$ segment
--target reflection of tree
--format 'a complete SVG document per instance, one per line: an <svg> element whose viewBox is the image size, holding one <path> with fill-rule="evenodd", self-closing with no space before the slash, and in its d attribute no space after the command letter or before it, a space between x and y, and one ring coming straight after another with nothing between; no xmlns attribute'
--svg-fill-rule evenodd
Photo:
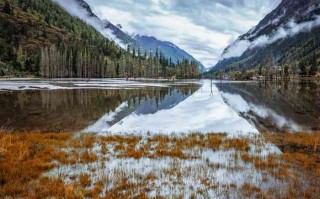
<svg viewBox="0 0 320 199"><path fill-rule="evenodd" d="M217 87L222 91L234 94L238 94L242 96L247 102L252 103L258 105L264 106L273 110L280 115L283 115L301 125L314 128L319 128L318 122L320 115L320 84L316 82L301 82L285 81L281 81L277 83L273 82L261 82L257 84L253 83L237 83L223 84L223 86L217 83Z"/></svg>
<svg viewBox="0 0 320 199"><path fill-rule="evenodd" d="M213 85L212 78L210 82L210 86L211 92L210 93L210 97L213 97Z"/></svg>
<svg viewBox="0 0 320 199"><path fill-rule="evenodd" d="M195 92L198 88L197 86L186 87L180 86L173 88L166 88L152 87L140 89L122 90L90 90L86 89L68 90L55 90L33 91L8 92L0 93L0 126L9 119L13 120L12 125L19 129L33 130L38 129L41 131L75 131L80 130L93 123L108 112L112 112L122 103L127 101L130 108L138 105L143 101L154 99L160 102L168 95L174 95L174 89L183 94L187 94Z"/></svg>

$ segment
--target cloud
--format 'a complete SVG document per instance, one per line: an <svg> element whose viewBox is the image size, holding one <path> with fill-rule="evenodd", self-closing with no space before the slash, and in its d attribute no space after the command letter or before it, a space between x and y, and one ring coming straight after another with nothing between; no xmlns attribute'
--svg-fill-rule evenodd
<svg viewBox="0 0 320 199"><path fill-rule="evenodd" d="M104 28L106 24L106 23L110 23L106 21L105 22L101 22L99 19L92 17L89 16L87 10L79 5L76 1L72 0L67 0L69 1L63 0L51 0L56 3L66 10L66 11L72 15L81 19L87 23L89 25L93 27L103 35L111 40L115 41L116 43L122 47L125 47L125 44L122 44L120 40L119 41L113 33L112 30Z"/></svg>
<svg viewBox="0 0 320 199"><path fill-rule="evenodd" d="M212 66L218 61L224 48L237 38L241 34L246 32L255 25L268 13L280 3L280 0L217 0L116 0L88 0L87 2L94 8L94 12L102 19L107 19L114 24L121 24L124 31L130 34L137 34L150 36L154 36L161 40L172 42L192 55L206 66Z"/></svg>
<svg viewBox="0 0 320 199"><path fill-rule="evenodd" d="M295 35L302 32L307 32L311 31L311 29L315 27L320 26L320 16L317 16L314 20L306 22L300 23L296 23L294 19L289 20L289 22L284 25L281 26L270 35L263 35L257 38L252 41L249 41L250 37L244 40L236 40L226 51L222 56L221 59L225 59L233 57L238 57L242 55L246 50L251 49L257 47L262 47L275 42L281 39L294 36Z"/></svg>

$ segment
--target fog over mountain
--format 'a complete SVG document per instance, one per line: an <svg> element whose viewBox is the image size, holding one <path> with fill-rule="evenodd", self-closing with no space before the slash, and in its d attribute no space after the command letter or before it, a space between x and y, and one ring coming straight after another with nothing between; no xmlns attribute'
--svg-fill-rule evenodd
<svg viewBox="0 0 320 199"><path fill-rule="evenodd" d="M251 69L259 67L261 64L266 62L266 58L269 57L273 63L280 65L296 63L302 63L307 66L316 65L320 42L320 38L319 34L320 28L320 0L311 0L307 1L303 0L282 0L278 7L268 14L255 26L246 33L240 36L236 40L226 47L221 56L219 61L212 69L213 72L223 69L229 72L246 69Z"/></svg>
<svg viewBox="0 0 320 199"><path fill-rule="evenodd" d="M88 2L98 16L103 19L107 19L116 24L121 24L123 28L122 30L131 34L138 34L148 36L153 36L160 40L172 42L190 54L206 66L211 66L219 60L224 48L235 40L240 35L246 32L258 23L262 18L279 4L281 0L258 0L254 1L248 0L241 0L237 1L229 0L202 0L198 1L188 0L141 0L137 1L131 0L90 0Z"/></svg>

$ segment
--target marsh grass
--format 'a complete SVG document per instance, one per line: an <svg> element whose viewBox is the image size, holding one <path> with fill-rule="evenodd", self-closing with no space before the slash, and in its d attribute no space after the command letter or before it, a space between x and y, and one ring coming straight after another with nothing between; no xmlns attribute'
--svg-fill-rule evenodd
<svg viewBox="0 0 320 199"><path fill-rule="evenodd" d="M319 194L319 134L266 134L249 138L229 138L224 134L218 134L162 135L148 136L144 137L132 135L112 135L100 136L85 134L58 133L54 134L26 133L3 133L0 136L0 197L54 198L165 198L169 197L180 198L208 198L212 197L219 198L237 197L250 198L316 198ZM279 147L283 153L274 153L267 145L266 139ZM235 176L242 176L242 182Z"/></svg>
<svg viewBox="0 0 320 199"><path fill-rule="evenodd" d="M57 166L53 161L59 161L64 162L63 160L66 158L64 153L60 152L61 148L66 147L66 142L70 137L71 134L67 133L55 134L47 133L49 134L33 133L6 133L2 132L0 135L0 198L4 198L5 196L20 197L31 197L33 194L41 197L52 196L61 196L60 190L64 189L64 182L60 179L50 179L42 177L41 174L42 174ZM42 187L47 187L46 191Z"/></svg>

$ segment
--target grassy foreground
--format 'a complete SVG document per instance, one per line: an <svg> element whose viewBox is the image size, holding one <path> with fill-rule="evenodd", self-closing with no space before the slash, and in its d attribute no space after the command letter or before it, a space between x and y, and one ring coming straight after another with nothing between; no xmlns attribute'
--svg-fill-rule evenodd
<svg viewBox="0 0 320 199"><path fill-rule="evenodd" d="M132 135L109 135L103 136L66 133L43 134L39 133L9 133L1 132L0 137L0 198L8 197L41 198L53 197L58 198L167 198L171 196L175 198L286 198L317 198L320 194L320 133L276 134L267 134L245 138L229 138L224 134L212 134L204 135L200 134L180 135L156 135L143 137ZM277 151L274 143L282 152Z"/></svg>

